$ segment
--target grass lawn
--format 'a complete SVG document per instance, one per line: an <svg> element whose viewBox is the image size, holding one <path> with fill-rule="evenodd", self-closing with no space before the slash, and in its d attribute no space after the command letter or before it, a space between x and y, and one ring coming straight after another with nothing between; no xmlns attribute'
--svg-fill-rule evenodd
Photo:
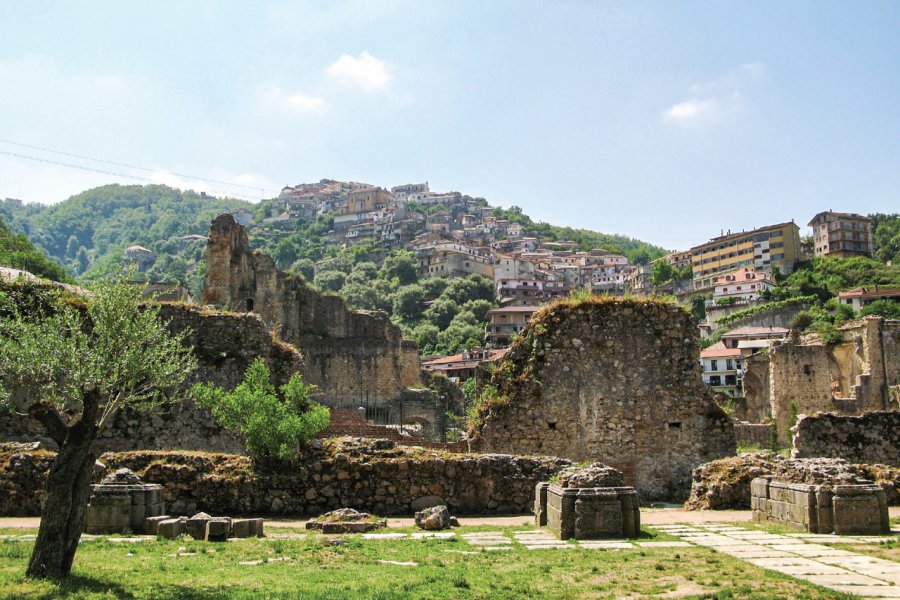
<svg viewBox="0 0 900 600"><path fill-rule="evenodd" d="M254 597L347 598L615 598L648 596L726 598L839 598L843 596L703 548L650 548L615 551L578 549L530 551L515 543L509 551L485 552L458 537L446 540L363 540L359 535L329 536L305 533L300 539L252 539L212 545L187 539L115 544L102 538L83 542L76 556L73 576L60 585L22 578L32 543L0 539L0 593L3 597L52 598L245 598ZM466 527L456 530L458 535L487 529L508 535L525 527ZM646 528L644 540L657 541L668 538ZM415 562L415 566L388 564L378 561ZM269 527L269 534L283 534L288 531ZM346 541L341 545L331 545L336 536ZM15 534L33 533L16 529Z"/></svg>

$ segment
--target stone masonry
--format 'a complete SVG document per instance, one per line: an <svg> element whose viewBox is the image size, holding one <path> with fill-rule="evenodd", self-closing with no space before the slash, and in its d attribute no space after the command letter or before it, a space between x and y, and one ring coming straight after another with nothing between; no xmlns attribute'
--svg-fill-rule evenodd
<svg viewBox="0 0 900 600"><path fill-rule="evenodd" d="M280 337L300 349L305 359L303 374L306 381L319 386L324 395L324 404L335 406L383 405L397 398L401 389L420 386L420 363L415 342L403 339L399 329L390 322L387 314L381 312L349 311L339 297L323 294L310 287L299 277L278 270L272 258L251 248L246 232L230 215L220 215L212 222L208 244L207 276L202 303L230 310L256 313L270 326L277 327Z"/></svg>
<svg viewBox="0 0 900 600"><path fill-rule="evenodd" d="M876 535L890 533L889 515L884 492L880 486L872 484L852 485L814 485L792 482L764 477L751 481L751 506L754 521L767 521L794 526L812 533L846 535Z"/></svg>
<svg viewBox="0 0 900 600"><path fill-rule="evenodd" d="M831 346L820 342L794 343L789 341L771 346L768 355L768 389L771 414L777 425L780 440L788 443L792 417L798 413L835 412L848 415L861 414L868 411L899 410L897 397L900 392L900 355L897 351L900 340L900 321L886 320L880 317L868 317L841 327L842 341ZM753 390L748 395L748 405L757 403Z"/></svg>
<svg viewBox="0 0 900 600"><path fill-rule="evenodd" d="M733 421L715 404L711 393L701 380L696 326L689 314L675 305L651 301L603 300L564 302L544 308L530 322L495 369L482 377L481 385L486 404L474 429L473 450L553 455L581 461L600 461L624 472L627 484L634 485L643 500L686 497L690 489L692 468L708 461L735 453Z"/></svg>
<svg viewBox="0 0 900 600"><path fill-rule="evenodd" d="M811 416L801 415L794 429L792 458L820 457L841 458L853 463L884 464L900 467L900 411L876 411L857 416L851 416L828 413L820 413Z"/></svg>
<svg viewBox="0 0 900 600"><path fill-rule="evenodd" d="M99 460L108 469L129 468L146 483L159 484L169 514L193 514L199 511L233 515L318 515L337 508L350 507L380 515L409 515L428 506L447 505L454 515L528 513L533 507L535 485L572 463L565 460L547 457L457 454L399 446L388 440L340 438L322 441L321 448L310 448L296 464L267 470L257 470L247 456L193 452L146 451L103 454ZM0 452L0 516L39 514L42 491L54 454L43 450Z"/></svg>

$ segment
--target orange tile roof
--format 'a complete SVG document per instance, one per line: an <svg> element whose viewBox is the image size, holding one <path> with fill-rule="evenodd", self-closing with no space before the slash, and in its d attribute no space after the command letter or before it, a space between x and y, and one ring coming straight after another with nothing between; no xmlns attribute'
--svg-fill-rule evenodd
<svg viewBox="0 0 900 600"><path fill-rule="evenodd" d="M720 341L703 350L700 354L700 358L739 357L741 356L741 350L737 348L726 348L723 342Z"/></svg>

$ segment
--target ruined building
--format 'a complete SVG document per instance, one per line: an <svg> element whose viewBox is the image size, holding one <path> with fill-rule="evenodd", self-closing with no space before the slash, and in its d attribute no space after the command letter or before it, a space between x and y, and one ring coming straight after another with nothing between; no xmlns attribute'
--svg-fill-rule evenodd
<svg viewBox="0 0 900 600"><path fill-rule="evenodd" d="M735 453L733 422L715 403L711 392L702 382L699 363L697 329L690 314L674 305L649 301L593 300L582 302L564 302L544 308L529 323L494 370L481 376L483 409L474 431L473 449L478 451L553 455L571 459L603 462L624 472L628 484L636 486L642 500L686 497L691 486L691 470L699 464Z"/></svg>
<svg viewBox="0 0 900 600"><path fill-rule="evenodd" d="M757 418L767 407L777 426L780 439L784 442L790 441L790 428L796 415L831 412L847 415L858 415L871 411L900 410L900 321L886 320L880 317L867 317L840 327L841 340L829 345L819 340L802 342L789 340L771 347L769 351L748 364L744 388L749 414Z"/></svg>
<svg viewBox="0 0 900 600"><path fill-rule="evenodd" d="M434 396L409 389L421 387L419 355L415 342L402 339L401 332L383 312L349 311L340 297L323 294L307 285L300 277L277 270L272 257L251 249L246 231L228 214L218 216L212 223L208 243L207 274L202 303L228 310L257 313L269 326L276 327L279 337L298 348L305 359L302 371L305 380L318 386L323 394L322 403L334 407L366 407L372 419L394 422L418 422L427 430L434 432L448 410Z"/></svg>

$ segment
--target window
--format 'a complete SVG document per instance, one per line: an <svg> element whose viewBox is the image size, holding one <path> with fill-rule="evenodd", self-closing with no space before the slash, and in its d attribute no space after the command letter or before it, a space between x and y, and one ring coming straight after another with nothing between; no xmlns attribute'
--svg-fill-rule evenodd
<svg viewBox="0 0 900 600"><path fill-rule="evenodd" d="M721 377L717 375L713 376L710 376L709 381L709 385L714 386L720 386L721 384Z"/></svg>
<svg viewBox="0 0 900 600"><path fill-rule="evenodd" d="M733 363L732 359L726 359L726 370L733 370Z"/></svg>
<svg viewBox="0 0 900 600"><path fill-rule="evenodd" d="M710 362L711 369L709 370L713 371L717 371L718 369L717 359L712 359Z"/></svg>

